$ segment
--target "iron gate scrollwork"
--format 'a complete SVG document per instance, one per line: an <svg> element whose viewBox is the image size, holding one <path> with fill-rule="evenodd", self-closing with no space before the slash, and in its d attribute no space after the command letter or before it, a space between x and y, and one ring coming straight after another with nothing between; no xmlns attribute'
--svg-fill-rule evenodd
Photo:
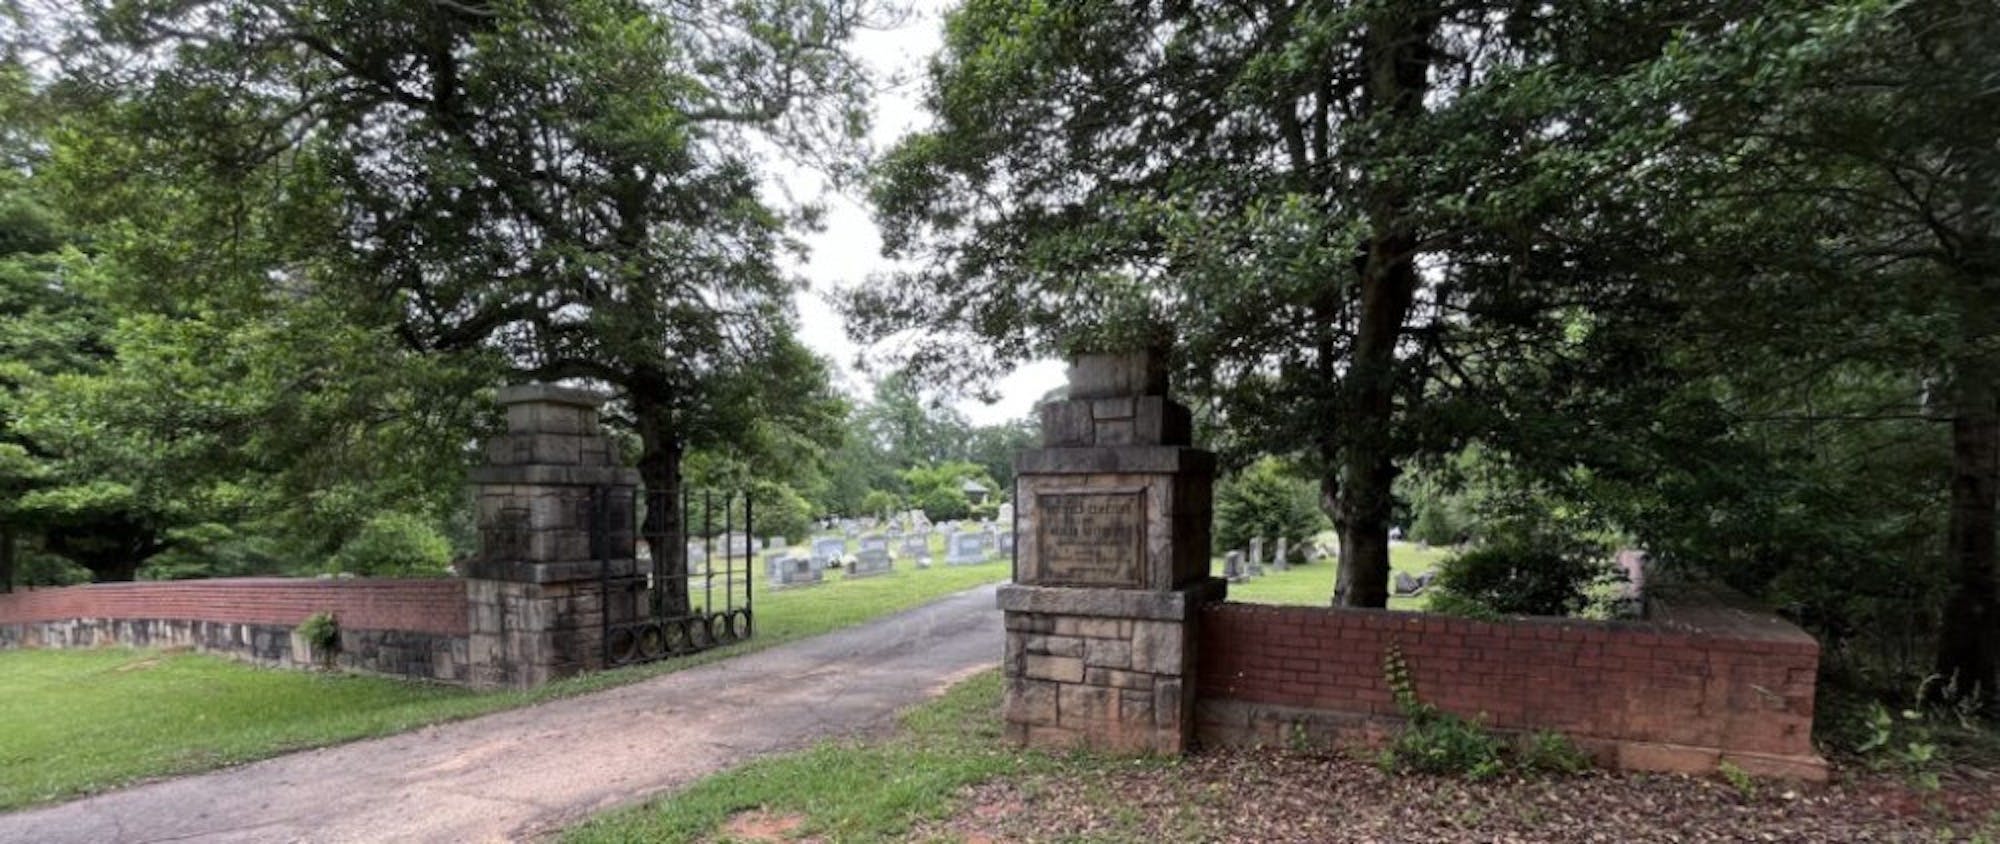
<svg viewBox="0 0 2000 844"><path fill-rule="evenodd" d="M754 632L754 560L756 549L752 503L743 492L686 491L675 500L664 494L630 493L600 487L593 493L592 554L597 561L602 592L602 663L608 668L649 662L698 652L750 638ZM633 494L633 508L615 506L609 496ZM613 524L620 517L632 519L633 524Z"/></svg>

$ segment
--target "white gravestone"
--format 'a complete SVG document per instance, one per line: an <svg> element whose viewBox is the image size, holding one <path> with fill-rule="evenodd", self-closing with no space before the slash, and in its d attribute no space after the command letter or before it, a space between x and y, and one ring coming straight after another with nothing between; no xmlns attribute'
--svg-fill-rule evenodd
<svg viewBox="0 0 2000 844"><path fill-rule="evenodd" d="M770 570L771 579L780 585L805 585L823 582L823 566L814 558L781 553L768 558L767 566Z"/></svg>
<svg viewBox="0 0 2000 844"><path fill-rule="evenodd" d="M859 544L859 548L854 561L847 571L847 576L854 577L885 573L894 569L891 561L889 540L881 535L875 534L862 537Z"/></svg>
<svg viewBox="0 0 2000 844"><path fill-rule="evenodd" d="M810 557L814 563L822 567L837 565L840 559L846 552L846 540L838 536L827 536L814 539L810 547Z"/></svg>
<svg viewBox="0 0 2000 844"><path fill-rule="evenodd" d="M980 533L953 531L947 535L947 556L945 561L946 565L968 565L986 562L988 550L984 538Z"/></svg>
<svg viewBox="0 0 2000 844"><path fill-rule="evenodd" d="M904 536L897 548L898 555L907 560L913 561L918 568L928 568L931 560L931 554L927 535L920 533L912 533Z"/></svg>

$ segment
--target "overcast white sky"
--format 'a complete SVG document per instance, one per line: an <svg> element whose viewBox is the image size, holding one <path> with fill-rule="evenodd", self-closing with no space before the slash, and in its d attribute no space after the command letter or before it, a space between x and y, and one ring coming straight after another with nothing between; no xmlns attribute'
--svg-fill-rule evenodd
<svg viewBox="0 0 2000 844"><path fill-rule="evenodd" d="M803 341L836 363L841 386L854 395L867 396L875 373L862 373L853 368L859 349L848 337L844 323L823 297L830 291L859 283L870 274L891 267L882 256L879 232L858 198L827 192L820 200L827 210L825 230L805 239L812 253L801 269L812 288L797 299ZM885 149L901 136L929 121L920 103L922 69L941 43L941 1L918 0L915 12L904 26L894 30L864 32L856 38L856 52L865 58L884 87L876 103L873 140L878 149ZM992 424L1025 416L1038 398L1064 382L1064 365L1054 360L1026 364L994 385L1001 399L992 405L968 397L954 403L975 424ZM804 173L787 180L802 199L819 190L819 180Z"/></svg>

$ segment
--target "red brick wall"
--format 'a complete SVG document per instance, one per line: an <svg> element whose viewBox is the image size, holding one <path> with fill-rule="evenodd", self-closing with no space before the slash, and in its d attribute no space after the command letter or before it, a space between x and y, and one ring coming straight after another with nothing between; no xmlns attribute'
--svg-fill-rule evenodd
<svg viewBox="0 0 2000 844"><path fill-rule="evenodd" d="M1559 619L1517 619L1492 623L1418 613L1216 603L1204 610L1200 625L1199 690L1201 699L1365 716L1394 716L1397 712L1384 678L1384 654L1392 644L1400 647L1420 700L1504 730L1553 730L1610 745L1661 745L1742 754L1815 758L1810 741L1818 647L1813 638L1779 618L1707 599L1669 608L1648 622L1595 622Z"/></svg>
<svg viewBox="0 0 2000 844"><path fill-rule="evenodd" d="M342 628L358 630L398 630L450 636L468 636L468 605L465 581L458 579L372 579L330 580L279 578L234 578L228 579L117 583L19 591L0 595L0 625L76 619L156 619L294 626L316 612L333 612Z"/></svg>

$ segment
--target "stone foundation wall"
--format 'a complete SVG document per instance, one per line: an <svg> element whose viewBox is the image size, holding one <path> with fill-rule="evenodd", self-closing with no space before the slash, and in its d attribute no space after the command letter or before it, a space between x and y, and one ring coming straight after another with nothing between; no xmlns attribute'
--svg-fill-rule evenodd
<svg viewBox="0 0 2000 844"><path fill-rule="evenodd" d="M115 645L148 648L188 648L274 668L318 668L308 645L289 627L230 622L147 619L73 619L19 624L0 624L0 650L15 648L85 648ZM340 635L341 647L332 667L363 673L459 684L468 682L468 638L409 631L343 629Z"/></svg>
<svg viewBox="0 0 2000 844"><path fill-rule="evenodd" d="M214 580L101 584L0 594L0 648L130 646L194 649L269 666L308 667L315 665L309 647L293 633L298 623L318 612L333 613L340 627L341 647L335 666L360 672L461 684L470 681L466 586L461 580L325 580L246 578Z"/></svg>
<svg viewBox="0 0 2000 844"><path fill-rule="evenodd" d="M1566 734L1606 765L1632 770L1708 773L1725 761L1755 775L1824 780L1827 768L1810 743L1819 645L1799 628L1719 592L1690 590L1660 602L1648 621L1620 623L1534 618L1489 622L1417 613L1212 603L1201 612L1196 730L1199 741L1210 745L1287 744L1303 739L1318 744L1377 744L1401 725L1384 673L1384 659L1392 647L1401 652L1420 700L1502 731L1552 730Z"/></svg>

